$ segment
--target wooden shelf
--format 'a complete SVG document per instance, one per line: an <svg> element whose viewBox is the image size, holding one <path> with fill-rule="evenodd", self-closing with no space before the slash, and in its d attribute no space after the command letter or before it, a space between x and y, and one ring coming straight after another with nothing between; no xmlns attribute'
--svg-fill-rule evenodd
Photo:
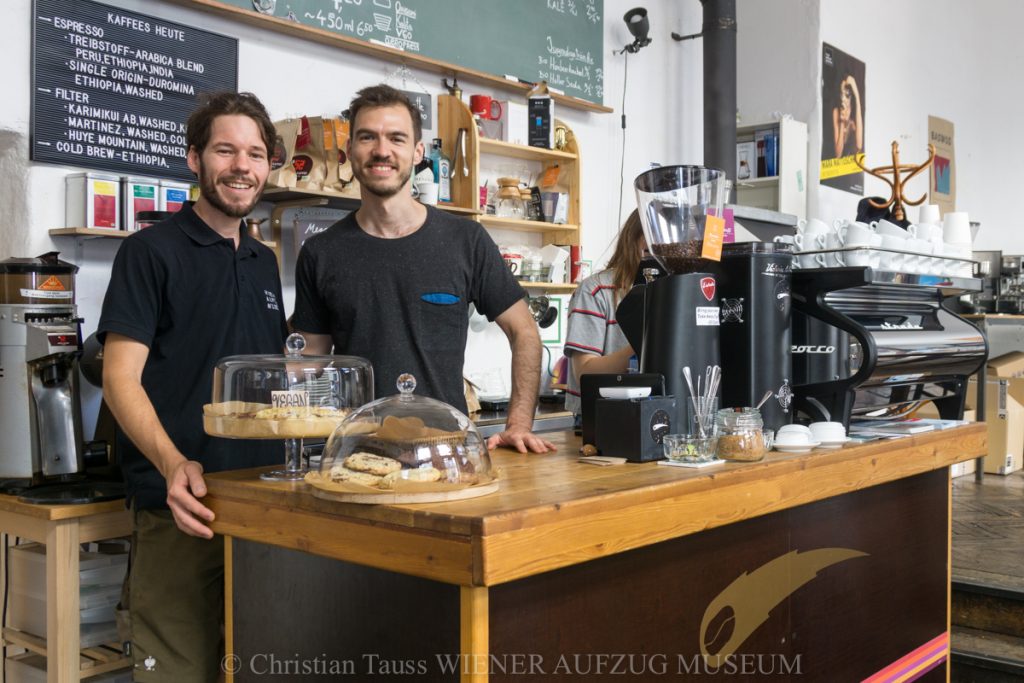
<svg viewBox="0 0 1024 683"><path fill-rule="evenodd" d="M120 650L120 644L114 643L108 643L80 649L80 676L82 680L106 673L132 667L132 659L122 654ZM47 641L43 638L8 627L4 627L2 632L4 641L9 644L18 646L43 657L47 657ZM22 656L15 656L11 659L18 659Z"/></svg>
<svg viewBox="0 0 1024 683"><path fill-rule="evenodd" d="M99 237L123 239L127 237L133 233L128 231L99 228L59 228L48 230L51 236Z"/></svg>
<svg viewBox="0 0 1024 683"><path fill-rule="evenodd" d="M575 291L577 284L573 283L561 283L539 282L528 282L520 281L519 283L523 288L556 292L568 292Z"/></svg>
<svg viewBox="0 0 1024 683"><path fill-rule="evenodd" d="M354 208L361 204L358 196L354 197L326 191L308 189L280 188L268 188L263 192L260 201L275 203L295 201L306 201L318 199L322 199L326 202L341 206L350 205Z"/></svg>
<svg viewBox="0 0 1024 683"><path fill-rule="evenodd" d="M479 215L478 219L480 223L489 228L511 230L523 232L542 232L561 231L578 233L580 226L571 224L557 224L538 221L531 221L500 217L493 215Z"/></svg>
<svg viewBox="0 0 1024 683"><path fill-rule="evenodd" d="M477 209L468 208L448 203L437 203L436 208L450 213L469 216L472 217L476 217L480 215L481 211Z"/></svg>
<svg viewBox="0 0 1024 683"><path fill-rule="evenodd" d="M492 139L480 137L479 142L480 153L485 153L528 160L548 161L567 160L576 160L577 154L560 150L520 145Z"/></svg>
<svg viewBox="0 0 1024 683"><path fill-rule="evenodd" d="M49 230L49 235L54 236L96 237L105 238L124 239L135 233L132 231L116 230L97 228L58 228ZM260 240L260 243L272 249L276 248L277 244L276 242Z"/></svg>

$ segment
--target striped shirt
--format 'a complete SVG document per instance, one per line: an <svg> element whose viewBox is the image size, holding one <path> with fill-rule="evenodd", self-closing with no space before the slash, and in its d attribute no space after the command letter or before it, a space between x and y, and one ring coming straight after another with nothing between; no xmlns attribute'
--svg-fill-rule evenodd
<svg viewBox="0 0 1024 683"><path fill-rule="evenodd" d="M580 411L579 384L571 367L575 354L608 355L626 347L628 343L615 318L616 301L613 281L614 273L610 270L603 270L583 280L570 299L564 353L570 359L565 408L577 415Z"/></svg>

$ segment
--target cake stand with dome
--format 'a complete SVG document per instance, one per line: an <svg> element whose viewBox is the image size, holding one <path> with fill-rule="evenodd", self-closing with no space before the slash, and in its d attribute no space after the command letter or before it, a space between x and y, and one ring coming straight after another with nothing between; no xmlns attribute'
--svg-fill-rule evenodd
<svg viewBox="0 0 1024 683"><path fill-rule="evenodd" d="M319 470L309 472L306 477L315 496L336 501L363 503L408 503L458 500L489 494L499 489L484 439L468 417L448 404L434 399L414 395L416 380L411 374L402 374L397 381L398 394L369 403L353 411L334 431L325 447Z"/></svg>
<svg viewBox="0 0 1024 683"><path fill-rule="evenodd" d="M212 402L204 407L204 429L210 436L246 439L283 439L285 447L285 468L261 474L262 479L274 481L301 481L307 470L302 458L304 439L327 439L351 412L373 398L373 368L368 360L357 356L302 355L306 340L299 334L291 334L286 341L287 354L281 355L239 355L221 359L214 369Z"/></svg>

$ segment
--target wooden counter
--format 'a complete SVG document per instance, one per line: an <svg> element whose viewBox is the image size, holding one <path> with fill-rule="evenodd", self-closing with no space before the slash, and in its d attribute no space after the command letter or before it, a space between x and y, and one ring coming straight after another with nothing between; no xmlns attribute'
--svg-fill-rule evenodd
<svg viewBox="0 0 1024 683"><path fill-rule="evenodd" d="M689 611L704 638L707 626L691 612L740 577L792 556L843 546L855 554L887 559L869 572L867 562L849 563L874 593L903 592L931 605L932 622L917 629L898 623L856 646L857 675L876 672L911 654L948 632L949 465L979 456L986 451L985 425L972 425L890 441L790 455L773 452L759 463L730 463L697 470L646 464L598 467L576 463L578 440L569 433L546 434L560 449L553 455L522 455L501 450L491 456L502 477L500 492L480 498L441 504L359 506L320 500L307 492L305 485L259 481L257 469L210 475L208 503L217 515L213 530L233 538L288 548L350 563L460 587L457 652L479 655L543 651L548 656L581 648L589 652L646 652L663 638L613 618L605 624L593 612L613 594L626 605L660 595L652 610L670 603ZM825 658L847 662L851 652L801 651L789 624L780 626L781 640L749 638L750 651L803 653L810 672L837 671ZM588 586L581 601L556 619L546 602L531 603L529 595L561 596L577 590L584 575ZM684 594L661 595L658 583L682 558L697 565L678 568L696 588ZM464 670L458 677L419 678L423 680L505 680L492 668ZM821 580L813 583L829 603L850 590ZM539 629L525 611L537 618L588 621ZM814 592L803 588L779 604L793 621L800 594ZM703 576L699 567L720 564L727 557L725 576ZM557 680L550 669L535 677L515 675L514 680ZM608 635L616 635L608 650L592 649ZM842 565L821 572L829 577L845 571ZM590 634L583 624L592 620L598 632ZM807 638L827 625L816 622ZM881 596L883 605L901 598ZM606 633L626 625L625 633Z"/></svg>

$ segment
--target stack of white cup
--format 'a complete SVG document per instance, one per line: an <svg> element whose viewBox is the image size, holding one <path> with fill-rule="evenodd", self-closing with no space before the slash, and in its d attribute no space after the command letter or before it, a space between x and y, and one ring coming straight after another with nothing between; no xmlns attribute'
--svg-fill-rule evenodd
<svg viewBox="0 0 1024 683"><path fill-rule="evenodd" d="M970 259L972 255L972 239L969 218L967 212L948 212L943 216L942 227L945 245L944 255L960 259Z"/></svg>

